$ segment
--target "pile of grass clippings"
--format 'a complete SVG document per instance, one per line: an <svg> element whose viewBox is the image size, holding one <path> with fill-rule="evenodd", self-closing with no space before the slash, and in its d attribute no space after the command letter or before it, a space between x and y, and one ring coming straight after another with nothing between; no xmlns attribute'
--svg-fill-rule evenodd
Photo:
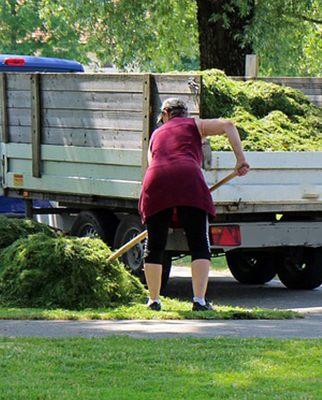
<svg viewBox="0 0 322 400"><path fill-rule="evenodd" d="M128 272L122 263L117 260L107 264L106 260L112 252L101 239L88 238L64 237L46 230L42 232L26 235L22 227L29 226L29 221L17 220L15 225L10 227L19 232L18 224L23 233L22 237L0 251L0 299L3 304L15 306L52 308L79 309L106 307L118 304L125 304L135 301L142 301L146 296L146 290L139 280ZM7 220L11 225L13 220ZM32 226L35 222L30 222Z"/></svg>
<svg viewBox="0 0 322 400"><path fill-rule="evenodd" d="M203 78L202 118L222 118L232 120L236 125L239 131L244 149L248 151L322 151L322 109L312 104L303 93L292 88L262 81L240 81L229 78L220 70L209 70L200 72ZM212 136L210 140L212 149L216 151L232 150L226 136Z"/></svg>
<svg viewBox="0 0 322 400"><path fill-rule="evenodd" d="M32 234L43 233L50 237L57 237L56 232L46 225L39 223L36 221L31 219L13 218L7 218L0 215L0 250L5 248L13 243L17 240L21 238L25 238Z"/></svg>

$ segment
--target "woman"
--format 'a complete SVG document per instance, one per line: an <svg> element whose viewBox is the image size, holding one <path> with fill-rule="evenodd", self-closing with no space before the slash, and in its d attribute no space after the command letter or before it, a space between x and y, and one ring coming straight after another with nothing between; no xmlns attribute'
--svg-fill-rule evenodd
<svg viewBox="0 0 322 400"><path fill-rule="evenodd" d="M177 98L169 98L163 102L159 121L164 124L153 132L149 146L148 161L149 165L144 178L139 204L139 210L148 230L145 254L145 272L149 293L148 308L159 311L161 307L160 296L162 268L162 261L167 241L168 229L172 220L173 213L175 210L185 232L192 260L193 311L199 311L212 310L211 305L206 301L205 296L207 288L211 254L209 246L208 229L208 215L215 216L215 208L201 169L202 155L202 142L206 136L226 134L229 140L236 157L236 163L235 170L239 176L247 174L249 170L249 165L244 155L238 131L233 123L228 120L188 118L188 109L185 103Z"/></svg>

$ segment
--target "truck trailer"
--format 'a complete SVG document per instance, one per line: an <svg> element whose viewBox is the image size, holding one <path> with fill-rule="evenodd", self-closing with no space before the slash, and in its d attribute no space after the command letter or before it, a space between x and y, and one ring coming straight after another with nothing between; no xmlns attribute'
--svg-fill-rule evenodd
<svg viewBox="0 0 322 400"><path fill-rule="evenodd" d="M23 199L26 204L26 216L49 213L59 218L60 227L69 234L78 236L99 235L112 249L117 249L144 230L138 211L138 201L147 164L147 150L150 136L155 128L161 104L167 97L179 97L186 101L192 117L201 116L202 76L198 74L112 74L2 73L1 77L1 170L4 196ZM322 157L320 152L247 152L247 157L252 169L248 176L235 178L212 194L217 210L216 220L209 225L212 256L225 254L230 271L239 282L249 284L265 284L277 275L285 286L292 289L313 289L322 285ZM209 143L205 142L202 168L207 182L211 186L233 171L235 163L233 152L212 152ZM169 230L167 249L163 263L163 288L168 279L173 258L189 254L184 233L180 226L173 225ZM138 276L143 277L143 243L139 243L122 256L122 260ZM47 200L56 206L50 209L33 208L34 200Z"/></svg>

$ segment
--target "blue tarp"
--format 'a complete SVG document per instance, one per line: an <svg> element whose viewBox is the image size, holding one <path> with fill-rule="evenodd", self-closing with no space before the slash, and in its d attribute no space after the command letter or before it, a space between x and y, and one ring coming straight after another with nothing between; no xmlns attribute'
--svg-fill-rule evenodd
<svg viewBox="0 0 322 400"><path fill-rule="evenodd" d="M15 198L9 198L2 196L0 196L0 214L25 214L25 201L21 199ZM37 201L33 201L33 208L50 208L52 207L50 202L45 200L41 201L42 200L35 200Z"/></svg>

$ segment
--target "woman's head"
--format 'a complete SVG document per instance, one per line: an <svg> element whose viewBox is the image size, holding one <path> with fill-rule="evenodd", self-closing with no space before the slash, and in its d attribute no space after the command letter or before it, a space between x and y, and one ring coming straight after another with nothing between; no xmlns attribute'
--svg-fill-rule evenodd
<svg viewBox="0 0 322 400"><path fill-rule="evenodd" d="M184 101L178 98L167 98L162 104L161 109L161 113L158 119L158 122L163 122L164 115L168 115L168 120L175 117L187 117L188 115L188 108Z"/></svg>

